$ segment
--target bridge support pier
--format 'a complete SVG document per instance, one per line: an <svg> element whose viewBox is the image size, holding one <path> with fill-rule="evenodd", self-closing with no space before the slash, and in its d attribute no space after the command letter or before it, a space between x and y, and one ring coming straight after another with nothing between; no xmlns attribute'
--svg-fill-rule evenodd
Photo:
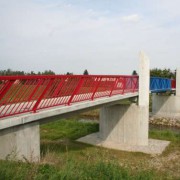
<svg viewBox="0 0 180 180"><path fill-rule="evenodd" d="M27 124L13 127L6 129L0 131L0 159L20 160L25 161L34 162L38 162L40 159L40 140L39 127L39 123L37 122L35 123Z"/></svg>
<svg viewBox="0 0 180 180"><path fill-rule="evenodd" d="M117 104L110 106L105 106L101 108L100 115L100 132L85 136L85 137L78 139L78 141L91 144L108 148L121 150L128 151L142 152L150 154L160 154L165 148L169 143L168 141L164 141L148 139L149 121L149 77L150 79L149 70L149 61L145 54L141 52L140 56L139 79L139 92L138 103L126 104Z"/></svg>
<svg viewBox="0 0 180 180"><path fill-rule="evenodd" d="M179 118L180 116L180 67L176 72L176 91L175 95L170 95L160 94L153 94L152 97L152 112L155 116L156 115L164 117L169 117L173 118L178 116Z"/></svg>
<svg viewBox="0 0 180 180"><path fill-rule="evenodd" d="M137 104L116 104L112 106L105 106L101 108L100 115L100 132L89 135L79 139L78 141L91 144L105 147L115 149L129 151L135 151L153 154L160 154L170 142L157 140L148 139L149 121L149 80L150 76L149 69L149 61L145 54L141 52L140 56L139 79L139 95Z"/></svg>
<svg viewBox="0 0 180 180"><path fill-rule="evenodd" d="M124 104L112 106L110 107L104 107L101 109L100 118L100 137L102 140L111 141L121 144L135 146L133 145L142 146L147 146L148 144L149 112L149 80L150 76L149 67L149 60L145 54L141 52L140 56L139 71L139 93L138 104L124 105Z"/></svg>
<svg viewBox="0 0 180 180"><path fill-rule="evenodd" d="M116 143L131 145L147 146L148 144L148 122L147 118L149 114L149 112L148 107L139 107L138 105L134 104L127 105L119 104L121 105L116 105L102 108L100 114L100 135L99 133L100 138L104 141L108 141Z"/></svg>
<svg viewBox="0 0 180 180"><path fill-rule="evenodd" d="M163 117L167 117L171 118L180 117L180 96L174 95L169 95L157 94L153 94L152 97L152 114L155 115Z"/></svg>

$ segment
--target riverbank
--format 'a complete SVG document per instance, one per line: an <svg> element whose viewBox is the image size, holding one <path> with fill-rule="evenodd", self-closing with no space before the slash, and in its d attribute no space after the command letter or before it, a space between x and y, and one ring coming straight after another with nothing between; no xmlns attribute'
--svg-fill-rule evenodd
<svg viewBox="0 0 180 180"><path fill-rule="evenodd" d="M169 127L171 127L172 130L173 128L180 131L180 118L168 118L157 116L155 116L150 113L149 119L149 123L150 125L154 125L154 126L156 125L160 127L164 126L165 129ZM88 112L83 113L80 115L80 119L83 119L89 121L87 120L94 121L92 120L97 121L99 121L99 109L95 109L97 110L93 110Z"/></svg>
<svg viewBox="0 0 180 180"><path fill-rule="evenodd" d="M160 125L170 127L175 127L180 129L180 119L178 118L170 118L162 117L154 116L150 115L149 122L151 124L156 125Z"/></svg>

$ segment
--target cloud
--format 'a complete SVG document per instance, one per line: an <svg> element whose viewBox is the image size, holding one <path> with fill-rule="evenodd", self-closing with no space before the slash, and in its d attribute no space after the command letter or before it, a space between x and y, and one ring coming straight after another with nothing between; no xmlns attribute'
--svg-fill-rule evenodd
<svg viewBox="0 0 180 180"><path fill-rule="evenodd" d="M134 22L132 23L136 22L139 22L140 20L140 18L138 14L131 14L133 15L123 16L122 19L124 22Z"/></svg>
<svg viewBox="0 0 180 180"><path fill-rule="evenodd" d="M169 15L164 14L165 7L158 6L158 19L152 12L156 11L155 7L150 3L146 5L141 4L138 8L134 9L136 6L125 8L116 1L116 5L109 3L107 7L100 7L99 11L97 5L95 10L90 4L83 6L79 4L64 1L60 3L51 1L42 2L18 0L11 3L6 1L0 4L0 58L1 68L5 69L9 68L28 71L32 70L37 71L42 71L46 69L50 69L58 73L66 73L67 71L77 73L82 73L86 68L92 74L129 74L138 67L138 53L141 49L145 50L150 57L151 61L152 67L166 67L175 68L178 64L178 60L180 56L178 48L180 45L180 27L174 26L170 28L167 26L162 26L162 24L173 21ZM178 13L174 13L178 19ZM122 8L118 11L117 6ZM133 15L131 12L137 12Z"/></svg>

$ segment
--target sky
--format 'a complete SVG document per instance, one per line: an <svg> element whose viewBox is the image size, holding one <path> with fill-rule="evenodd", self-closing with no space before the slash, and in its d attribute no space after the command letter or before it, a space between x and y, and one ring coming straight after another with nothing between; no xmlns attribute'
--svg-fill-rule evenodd
<svg viewBox="0 0 180 180"><path fill-rule="evenodd" d="M22 70L28 72L32 71L39 72L37 71L51 70L59 74L63 74L67 72L72 72L75 74L82 74L86 68L90 74L131 74L134 69L138 71L139 55L139 51L144 51L150 59L150 64L151 68L169 68L173 70L180 66L180 0L113 0L7 0L0 0L0 69Z"/></svg>

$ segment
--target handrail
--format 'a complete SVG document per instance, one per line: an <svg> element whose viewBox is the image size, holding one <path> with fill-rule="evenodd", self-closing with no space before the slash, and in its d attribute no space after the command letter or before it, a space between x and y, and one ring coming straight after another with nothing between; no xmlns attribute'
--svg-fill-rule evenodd
<svg viewBox="0 0 180 180"><path fill-rule="evenodd" d="M95 99L103 97L108 97L120 94L130 93L137 92L139 87L138 76L120 75L32 75L27 75L23 76L0 76L0 118L11 116L23 113L31 112L35 112L41 109L58 106L68 106L76 102L86 101L87 100L92 101ZM176 88L176 84L175 80L166 78L154 77L150 77L150 90L152 93L157 92L161 92L170 91Z"/></svg>
<svg viewBox="0 0 180 180"><path fill-rule="evenodd" d="M170 91L172 88L171 83L171 79L158 77L151 77L150 80L150 88L151 92L159 92Z"/></svg>
<svg viewBox="0 0 180 180"><path fill-rule="evenodd" d="M38 75L28 76L0 76L0 118L30 112L35 112L41 109L58 106L70 105L76 102L79 102L87 100L91 101L98 98L112 96L119 94L134 92L138 91L138 76L114 75L46 75L40 76Z"/></svg>

